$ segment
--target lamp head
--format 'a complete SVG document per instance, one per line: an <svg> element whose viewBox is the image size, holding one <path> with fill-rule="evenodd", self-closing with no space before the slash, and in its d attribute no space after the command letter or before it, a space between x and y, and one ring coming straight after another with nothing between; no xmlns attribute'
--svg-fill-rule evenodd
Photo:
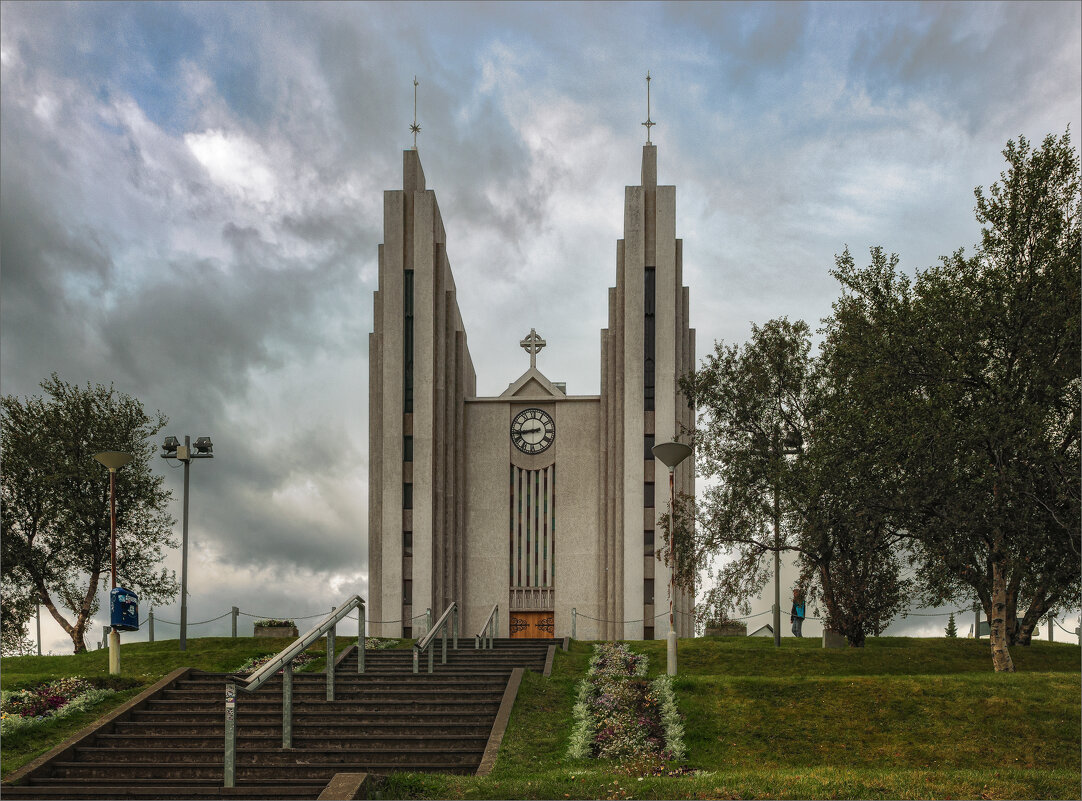
<svg viewBox="0 0 1082 801"><path fill-rule="evenodd" d="M692 450L687 444L676 442L669 442L656 445L651 449L654 456L665 464L667 468L672 469L691 455Z"/></svg>
<svg viewBox="0 0 1082 801"><path fill-rule="evenodd" d="M201 454L209 454L213 452L213 445L209 436L203 436L198 438L197 438L194 444L194 448Z"/></svg>
<svg viewBox="0 0 1082 801"><path fill-rule="evenodd" d="M162 446L167 455L175 454L180 443L178 439L174 436L167 436Z"/></svg>
<svg viewBox="0 0 1082 801"><path fill-rule="evenodd" d="M132 461L134 457L130 454L124 452L112 451L107 451L94 454L94 458L105 466L112 472L124 466Z"/></svg>

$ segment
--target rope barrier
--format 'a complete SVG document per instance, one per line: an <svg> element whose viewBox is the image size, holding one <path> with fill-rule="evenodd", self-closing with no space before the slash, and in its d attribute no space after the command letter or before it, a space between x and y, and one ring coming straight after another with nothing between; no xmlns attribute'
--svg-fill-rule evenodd
<svg viewBox="0 0 1082 801"><path fill-rule="evenodd" d="M1065 628L1060 624L1058 620L1053 619L1056 625L1062 630L1066 633L1073 636L1077 636L1077 631L1071 631Z"/></svg>

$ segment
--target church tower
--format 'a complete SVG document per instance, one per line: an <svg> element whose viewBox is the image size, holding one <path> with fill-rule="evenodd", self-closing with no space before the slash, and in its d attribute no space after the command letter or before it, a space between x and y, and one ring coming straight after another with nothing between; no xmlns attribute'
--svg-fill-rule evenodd
<svg viewBox="0 0 1082 801"><path fill-rule="evenodd" d="M369 615L373 634L415 638L426 633L426 610L436 619L453 600L459 604L461 634L477 634L497 606L501 636L605 638L663 638L668 630L669 571L660 557L666 538L657 523L669 507L665 467L654 462L652 445L686 438L694 416L676 384L694 365L694 332L688 326L688 290L682 284L682 243L675 235L675 186L657 186L657 149L648 139L642 151L641 184L625 189L623 237L617 244L616 286L609 290L608 327L601 332L601 394L585 395L546 375L545 339L534 329L510 332L526 352L528 367L498 396L480 397L446 250L447 239L434 192L427 188L416 148L404 151L402 189L384 193L384 241L379 247L379 278L374 300L374 332L370 335L369 522ZM677 593L674 604L676 632L691 636L693 593ZM689 459L676 470L676 487L681 492L694 493L694 463Z"/></svg>
<svg viewBox="0 0 1082 801"><path fill-rule="evenodd" d="M374 332L370 334L369 459L369 612L371 621L402 621L387 625L373 624L373 634L412 637L416 622L423 626L425 609L443 610L450 601L461 597L464 583L464 397L476 395L476 378L457 301L456 290L446 252L446 235L434 192L427 189L417 149L403 152L403 189L384 192L384 243L379 246L378 288L374 297Z"/></svg>
<svg viewBox="0 0 1082 801"><path fill-rule="evenodd" d="M649 142L642 149L641 185L625 187L624 236L617 244L616 287L609 289L609 327L602 331L601 423L600 432L601 469L599 568L601 617L609 621L642 621L603 624L601 635L606 638L651 639L667 633L669 569L657 555L664 547L666 533L657 524L668 508L667 469L653 458L652 445L679 439L686 442L695 414L677 388L677 380L694 368L695 331L689 328L689 292L682 278L682 241L675 237L676 186L657 184L657 147ZM692 636L694 628L690 613L693 599L678 591L675 600L675 629L680 636ZM694 461L686 461L676 469L676 491L694 494Z"/></svg>

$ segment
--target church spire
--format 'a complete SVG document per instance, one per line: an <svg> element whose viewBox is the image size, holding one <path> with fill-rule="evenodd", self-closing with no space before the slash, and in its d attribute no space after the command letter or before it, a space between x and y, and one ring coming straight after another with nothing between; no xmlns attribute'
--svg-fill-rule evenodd
<svg viewBox="0 0 1082 801"><path fill-rule="evenodd" d="M421 127L417 124L417 87L419 85L415 74L413 82L414 90L414 115L413 122L410 126L410 130L413 135L413 150L417 150L417 134L421 131Z"/></svg>
<svg viewBox="0 0 1082 801"><path fill-rule="evenodd" d="M649 70L646 75L647 101L647 120L641 124L647 128L647 139L646 144L651 145L651 127L657 124L650 119L650 84L651 78Z"/></svg>

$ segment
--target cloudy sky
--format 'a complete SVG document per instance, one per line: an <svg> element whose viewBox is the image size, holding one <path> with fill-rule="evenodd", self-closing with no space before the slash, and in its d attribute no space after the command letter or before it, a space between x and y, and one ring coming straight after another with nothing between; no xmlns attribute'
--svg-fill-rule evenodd
<svg viewBox="0 0 1082 801"><path fill-rule="evenodd" d="M439 201L481 394L497 394L528 366L517 342L533 325L549 342L537 366L575 394L597 393L606 288L614 283L624 185L637 183L646 106L644 74L650 70L660 181L678 186L677 222L701 358L715 340L741 342L755 323L782 315L818 323L838 291L827 271L846 244L858 255L881 243L913 270L978 239L972 189L998 178L1005 141L1020 134L1036 140L1082 123L1082 7L1077 3L700 4L360 3L191 4L23 3L0 3L2 270L0 288L0 391L28 395L53 370L69 382L109 382L171 418L167 433L213 436L216 458L191 468L190 621L215 617L234 604L254 614L299 615L319 612L351 592L367 593L367 344L382 228L382 191L401 186L401 151L411 145L412 79L419 77L420 158ZM943 624L910 618L891 631L936 634ZM71 643L46 620L44 648L64 652ZM162 462L178 517L182 474ZM190 630L189 636L227 632L227 619ZM177 621L179 604L158 611L159 618Z"/></svg>

